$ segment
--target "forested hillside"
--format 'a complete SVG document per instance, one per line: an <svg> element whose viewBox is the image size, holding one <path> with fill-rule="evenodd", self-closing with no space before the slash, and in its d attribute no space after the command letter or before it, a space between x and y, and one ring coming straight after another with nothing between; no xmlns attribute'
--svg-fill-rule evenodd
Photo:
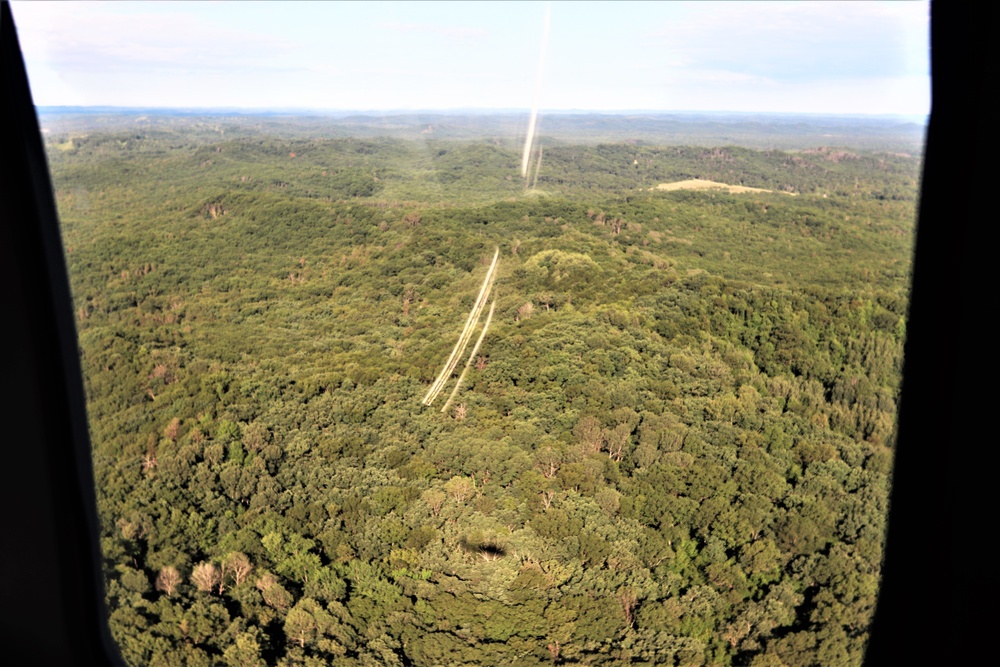
<svg viewBox="0 0 1000 667"><path fill-rule="evenodd" d="M877 595L903 340L919 162L910 156L849 149L782 150L547 143L536 187L525 189L518 147L499 141L308 138L114 131L50 136L49 152L73 289L89 411L112 631L128 663L136 665L858 665ZM495 250L499 248L493 321L452 407L420 403L461 333ZM658 191L655 185L694 177L775 192Z"/></svg>
<svg viewBox="0 0 1000 667"><path fill-rule="evenodd" d="M576 144L640 142L660 146L741 146L758 149L807 149L822 145L851 146L857 149L902 152L917 156L922 151L925 118L892 116L678 112L655 113L647 112L628 113L546 113L540 123L547 139ZM38 107L39 118L48 131L60 133L112 132L123 129L139 129L142 133L165 132L199 136L228 133L232 136L280 136L288 138L387 137L416 140L437 139L478 140L524 138L526 116L522 111L436 112L389 113L277 111L268 113L235 109L221 110L192 109L186 112L175 109L104 107L54 107Z"/></svg>

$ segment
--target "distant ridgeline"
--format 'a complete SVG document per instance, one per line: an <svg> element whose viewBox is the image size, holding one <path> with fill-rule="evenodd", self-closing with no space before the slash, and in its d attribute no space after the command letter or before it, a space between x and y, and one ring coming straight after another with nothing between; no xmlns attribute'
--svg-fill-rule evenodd
<svg viewBox="0 0 1000 667"><path fill-rule="evenodd" d="M541 130L548 140L568 143L635 142L652 145L739 146L760 149L797 149L821 146L849 146L855 149L896 151L921 155L927 118L894 116L693 112L656 113L655 112L572 112L546 113L541 120ZM155 130L193 134L211 140L211 132L227 131L235 134L279 135L302 138L361 137L374 138L489 140L517 142L516 137L524 138L525 111L502 111L450 112L279 111L267 113L241 109L191 110L100 107L38 107L39 121L49 132Z"/></svg>
<svg viewBox="0 0 1000 667"><path fill-rule="evenodd" d="M75 302L92 435L112 631L130 665L843 665L860 663L878 588L917 194L919 144L858 131L859 141L810 141L782 150L590 139L641 125L611 124L571 136L572 116L542 118L544 155L536 187L525 191L518 143L489 137L459 140L476 119L428 121L390 131L386 121L234 116L58 116L42 109ZM769 145L777 134L743 123L748 144ZM746 190L656 188L660 185L698 180ZM690 139L715 122L701 118L686 126ZM443 411L428 407L454 381Z"/></svg>

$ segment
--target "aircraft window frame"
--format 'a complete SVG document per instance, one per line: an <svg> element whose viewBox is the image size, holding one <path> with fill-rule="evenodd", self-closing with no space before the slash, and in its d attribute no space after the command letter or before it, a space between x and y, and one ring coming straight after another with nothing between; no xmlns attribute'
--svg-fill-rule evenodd
<svg viewBox="0 0 1000 667"><path fill-rule="evenodd" d="M51 255L51 247L50 250L50 255L46 256L44 261L49 263L49 267L53 264L57 265L61 263L59 260L55 260L53 259L53 255ZM896 612L904 615L908 618L912 618L913 617L912 610L910 614L906 614L906 608L905 610L906 605L902 606L904 607L898 607L896 608ZM9 8L6 2L4 2L4 8L6 12L8 12L5 17L5 28L9 26L10 25L9 16ZM953 245L954 241L953 239L948 239L947 234L946 233L943 237L941 236L937 237L940 239L943 238L946 240L946 244L950 249ZM943 264L947 265L952 266L957 268L956 263L952 257L950 260L946 257ZM936 100L936 104L936 109L940 109L944 108L948 105L946 104L937 104L940 100ZM58 479L62 482L66 482L65 481L66 478L58 478L54 476L49 478L54 480ZM37 437L37 434L33 435L32 436L31 431L29 431L28 438L33 438ZM58 447L56 447L51 451L58 452L63 451ZM930 472L927 467L926 465L922 470L925 473ZM64 317L70 316L68 312L62 314L62 317L66 318ZM71 392L74 391L71 386L66 390ZM67 532L73 533L73 529L71 529L67 528ZM933 123L934 113L934 111L932 111L932 118L931 122ZM939 432L940 434L941 430L939 426L935 432ZM109 657L108 660L109 664L114 659ZM7 60L8 56L8 55L5 51L5 61ZM69 379L68 384L72 385L73 381ZM77 468L76 475L80 474L79 468ZM25 133L25 137L26 136L30 134L30 130ZM40 336L38 340L41 340L45 338L44 336ZM930 429L934 430L935 429L934 425L931 425ZM899 650L904 651L906 651L905 647L903 647ZM53 279L53 280L57 282L58 280L58 275L57 277ZM924 350L925 352L929 349L925 346ZM82 392L79 397L80 400L82 400ZM78 484L83 483L78 481L74 483ZM920 354L919 353L915 354L913 358L916 358L917 354ZM896 491L895 487L893 492L895 495ZM882 604L880 602L880 609L882 608ZM92 637L89 641L93 643ZM36 162L35 169L37 170L37 164ZM922 202L921 206L922 206L926 205ZM911 499L915 496L911 495L910 497ZM61 567L66 567L64 563ZM36 135L37 133L37 124L36 126ZM38 160L37 156L36 154L35 159ZM72 521L68 521L67 523L72 523ZM19 131L25 132L23 129ZM890 522L890 526L892 526L892 522ZM55 599L59 597L57 594ZM78 637L76 641L80 641ZM44 187L42 187L42 190L44 190ZM42 204L42 207L44 207L44 204ZM63 344L65 344L65 341L63 341ZM88 450L88 456L89 454L89 448ZM894 514L890 516L895 516L895 514ZM67 601L67 604L69 604L69 601ZM78 610L81 607L77 607ZM36 173L36 179L37 177L37 172ZM50 447L52 446L50 442ZM944 385L947 386L951 386L949 385ZM34 204L32 205L36 205L38 204ZM931 255L927 255L928 257ZM951 262L949 265L949 261ZM49 377L53 377L55 376L51 376ZM921 626L919 627L923 627L925 626ZM97 632L100 633L100 631ZM76 655L79 656L79 654ZM37 185L36 188L38 187ZM53 209L54 211L54 206ZM920 233L919 231L918 234ZM919 240L918 243L920 242ZM924 260L919 260L922 261ZM74 519L77 520L79 519ZM73 605L68 605L71 606ZM66 663L69 664L71 663Z"/></svg>

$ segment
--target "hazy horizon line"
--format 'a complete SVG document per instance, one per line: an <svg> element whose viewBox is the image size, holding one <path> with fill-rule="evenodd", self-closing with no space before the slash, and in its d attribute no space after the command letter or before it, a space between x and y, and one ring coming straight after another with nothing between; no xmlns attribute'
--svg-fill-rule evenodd
<svg viewBox="0 0 1000 667"><path fill-rule="evenodd" d="M245 115L286 114L341 115L410 115L421 114L446 115L529 114L531 109L525 107L388 108L384 109L307 107L265 107L211 106L200 107L182 106L67 105L47 105L34 105L37 110L42 112L73 111L81 113L114 112L232 113ZM736 116L781 116L788 117L801 116L839 118L860 118L905 119L925 122L930 114L908 113L785 111L690 109L650 109L646 108L618 109L561 108L544 110L543 115L695 115Z"/></svg>

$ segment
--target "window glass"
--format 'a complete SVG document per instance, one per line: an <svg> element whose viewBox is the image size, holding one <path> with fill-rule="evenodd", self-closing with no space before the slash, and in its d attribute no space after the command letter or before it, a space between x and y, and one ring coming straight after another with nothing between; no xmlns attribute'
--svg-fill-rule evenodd
<svg viewBox="0 0 1000 667"><path fill-rule="evenodd" d="M52 172L73 292L89 413L111 629L128 664L737 664L756 665L860 664L878 591L929 84L927 3L14 3L15 15Z"/></svg>

